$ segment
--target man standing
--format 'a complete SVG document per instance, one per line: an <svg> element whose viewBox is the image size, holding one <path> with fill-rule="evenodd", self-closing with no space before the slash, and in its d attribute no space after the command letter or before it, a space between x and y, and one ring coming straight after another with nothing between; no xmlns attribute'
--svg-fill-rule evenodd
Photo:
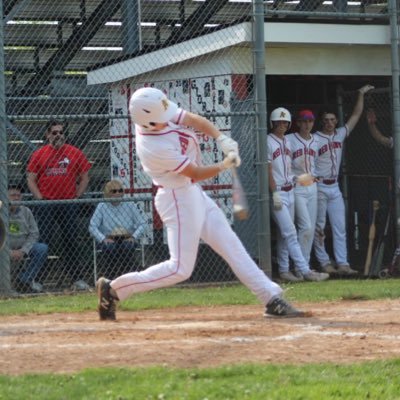
<svg viewBox="0 0 400 400"><path fill-rule="evenodd" d="M305 109L298 112L296 120L298 128L298 132L286 135L286 138L289 143L290 147L292 162L292 170L295 176L299 176L307 174L314 178L309 185L305 185L297 184L294 189L295 199L295 219L298 232L298 240L304 257L309 264L310 260L310 255L312 248L317 215L317 189L315 167L315 161L317 153L316 142L311 131L313 127L315 119L313 111Z"/></svg>
<svg viewBox="0 0 400 400"><path fill-rule="evenodd" d="M11 261L16 264L23 262L25 258L29 257L25 267L19 272L16 283L16 290L23 293L34 292L40 292L43 290L42 285L35 280L47 260L48 248L47 244L39 242L39 232L37 224L31 211L28 207L15 205L10 202L9 212L9 232L10 254ZM21 201L22 197L21 190L17 185L10 185L8 189L9 202Z"/></svg>
<svg viewBox="0 0 400 400"><path fill-rule="evenodd" d="M42 200L67 200L79 198L86 190L89 180L88 172L91 165L81 150L71 145L67 144L62 122L50 121L47 126L46 137L49 143L33 153L27 167L27 180L28 186L35 199ZM77 280L73 286L77 289L84 290L89 288L83 280L79 265L77 220L79 215L79 204L53 204L49 203L38 208L38 221L42 237L49 244L51 238L55 236L57 225L62 232L61 240L63 245L61 250L63 254L64 262L68 269L68 273L73 281Z"/></svg>
<svg viewBox="0 0 400 400"><path fill-rule="evenodd" d="M347 247L345 215L345 207L342 194L340 190L338 181L344 141L356 125L362 113L364 105L364 94L375 87L369 85L365 85L358 90L358 97L352 114L344 126L336 129L338 121L336 115L332 112L325 112L322 116L322 131L317 131L314 136L317 141L316 173L319 178L318 185L318 206L316 230L314 240L314 248L316 257L323 271L329 273L338 273L344 275L352 275L358 273L350 267L347 257ZM334 257L337 267L337 269L331 264L329 255L326 251L324 244L324 231L326 223L326 216L327 212L332 229Z"/></svg>

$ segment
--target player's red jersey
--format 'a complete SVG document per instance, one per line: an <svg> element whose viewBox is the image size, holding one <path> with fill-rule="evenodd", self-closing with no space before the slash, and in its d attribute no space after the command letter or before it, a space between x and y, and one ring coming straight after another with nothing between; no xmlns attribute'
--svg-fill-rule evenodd
<svg viewBox="0 0 400 400"><path fill-rule="evenodd" d="M82 151L71 145L65 144L60 148L56 149L50 145L46 145L34 152L28 164L27 170L28 172L37 174L37 184L42 196L46 199L71 199L76 197L76 192L77 180L80 175L90 169L91 165L85 156Z"/></svg>

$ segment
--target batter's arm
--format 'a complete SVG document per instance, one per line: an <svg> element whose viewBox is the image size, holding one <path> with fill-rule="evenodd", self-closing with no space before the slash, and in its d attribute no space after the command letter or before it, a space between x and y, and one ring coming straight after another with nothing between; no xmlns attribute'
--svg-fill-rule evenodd
<svg viewBox="0 0 400 400"><path fill-rule="evenodd" d="M215 139L219 137L221 133L209 120L202 116L186 111L182 120L182 124L186 126L194 128L194 129L203 133Z"/></svg>
<svg viewBox="0 0 400 400"><path fill-rule="evenodd" d="M211 178L219 174L220 172L233 167L237 165L237 154L231 153L220 163L204 166L199 166L193 163L191 163L182 170L180 174L190 178L195 182L200 181Z"/></svg>
<svg viewBox="0 0 400 400"><path fill-rule="evenodd" d="M375 87L370 85L365 85L358 90L358 97L351 116L350 117L346 123L348 130L349 134L352 131L359 120L363 111L364 105L364 94L371 90Z"/></svg>

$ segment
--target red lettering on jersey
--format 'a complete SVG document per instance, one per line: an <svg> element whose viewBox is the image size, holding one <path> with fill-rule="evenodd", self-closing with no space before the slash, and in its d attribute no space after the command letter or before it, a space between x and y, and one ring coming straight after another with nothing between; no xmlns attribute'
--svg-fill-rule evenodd
<svg viewBox="0 0 400 400"><path fill-rule="evenodd" d="M179 139L181 147L181 154L186 154L187 148L189 144L189 140L187 138L180 136L179 135Z"/></svg>
<svg viewBox="0 0 400 400"><path fill-rule="evenodd" d="M332 142L331 144L331 148L336 149L336 148L340 148L342 147L342 143L340 142Z"/></svg>
<svg viewBox="0 0 400 400"><path fill-rule="evenodd" d="M281 155L281 149L279 148L277 148L273 154L273 158L274 160Z"/></svg>
<svg viewBox="0 0 400 400"><path fill-rule="evenodd" d="M315 157L316 155L316 154L315 150L311 149L307 149L306 151L307 151L309 155Z"/></svg>
<svg viewBox="0 0 400 400"><path fill-rule="evenodd" d="M303 149L300 149L296 150L294 153L293 151L292 158L295 159L302 156L303 154Z"/></svg>
<svg viewBox="0 0 400 400"><path fill-rule="evenodd" d="M319 156L323 154L328 151L329 148L327 144L324 145L320 148L318 152Z"/></svg>

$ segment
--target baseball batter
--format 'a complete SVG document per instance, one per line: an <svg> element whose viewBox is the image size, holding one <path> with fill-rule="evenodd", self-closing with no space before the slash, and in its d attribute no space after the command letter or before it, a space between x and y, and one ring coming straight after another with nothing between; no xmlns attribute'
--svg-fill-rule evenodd
<svg viewBox="0 0 400 400"><path fill-rule="evenodd" d="M292 153L289 142L284 135L290 126L291 120L290 112L286 108L279 107L271 112L270 119L270 125L273 131L267 136L268 152L269 180L269 184L272 195L272 215L278 227L277 232L277 256L279 268L279 273L281 280L288 282L295 282L304 280L315 281L320 281L328 279L329 275L325 273L320 273L310 270L308 261L305 259L298 241L297 232L294 223L294 176L291 169L292 161ZM293 274L289 269L289 256L294 262L297 274Z"/></svg>
<svg viewBox="0 0 400 400"><path fill-rule="evenodd" d="M190 278L194 269L200 238L225 259L242 283L250 289L266 307L266 314L284 317L304 316L304 313L294 308L281 297L282 289L262 272L254 262L230 226L222 211L210 197L205 193L197 182L215 176L224 170L240 165L237 143L222 133L205 118L181 109L167 98L163 92L154 88L141 88L133 94L130 101L130 114L136 125L136 149L144 169L151 177L158 189L155 199L155 206L166 228L170 258L141 272L132 272L121 276L111 282L103 277L97 281L98 307L100 319L115 319L116 300L122 301L134 294L172 285ZM194 130L187 128L189 126L217 140L226 157L222 162L206 166L202 165L200 147Z"/></svg>
<svg viewBox="0 0 400 400"><path fill-rule="evenodd" d="M317 149L318 153L315 166L317 176L320 178L317 184L318 192L318 203L316 231L314 241L314 246L315 254L322 270L329 273L337 273L345 275L357 274L357 272L350 267L347 256L347 247L345 215L345 207L343 197L339 187L338 180L344 142L357 123L362 113L364 105L364 94L374 87L370 85L366 85L358 90L358 97L351 116L343 127L336 128L338 121L336 115L332 112L325 112L322 116L322 131L316 132L314 136L317 142ZM328 215L332 229L334 257L337 267L337 269L331 264L329 255L326 251L324 244L324 231L326 223L326 213Z"/></svg>
<svg viewBox="0 0 400 400"><path fill-rule="evenodd" d="M292 171L295 176L301 176L308 173L312 177L316 177L315 168L315 160L317 152L317 146L316 141L311 133L314 125L315 118L312 110L300 110L297 115L296 121L299 131L295 133L288 134L286 137L290 147L292 163ZM314 237L317 214L317 186L315 178L309 185L296 184L294 189L295 201L295 218L298 234L298 240L305 260L309 263Z"/></svg>

